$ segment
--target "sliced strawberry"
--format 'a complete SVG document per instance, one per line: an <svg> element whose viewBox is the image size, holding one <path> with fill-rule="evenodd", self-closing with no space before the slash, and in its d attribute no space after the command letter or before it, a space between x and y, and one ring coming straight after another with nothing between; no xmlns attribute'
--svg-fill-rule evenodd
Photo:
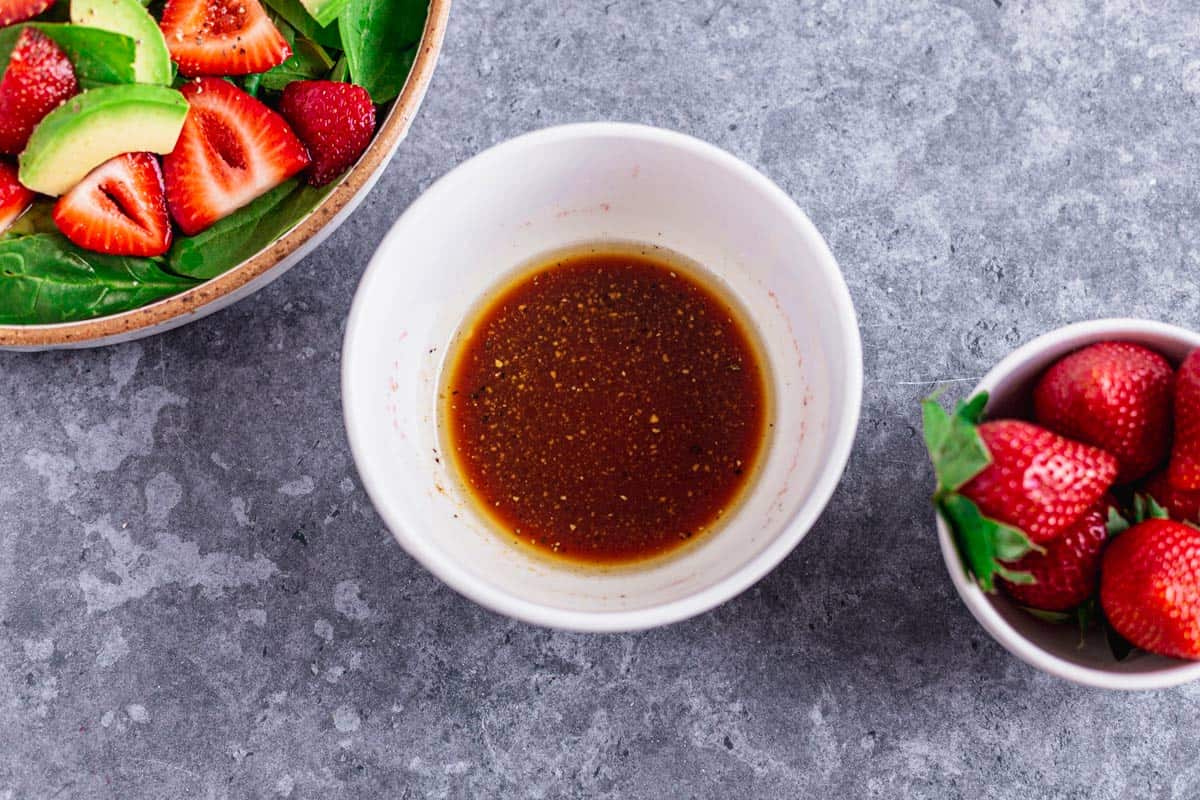
<svg viewBox="0 0 1200 800"><path fill-rule="evenodd" d="M1055 539L1110 488L1117 474L1117 460L1105 451L1066 438L1033 424L1014 420L998 420L980 424L978 432L992 458L992 463L961 487L961 494L976 503L984 514L1021 530L1036 544Z"/></svg>
<svg viewBox="0 0 1200 800"><path fill-rule="evenodd" d="M82 248L111 255L157 256L167 252L172 236L164 194L162 174L157 159L150 153L128 153L116 157L98 167L56 202L53 211L54 223L70 241Z"/></svg>
<svg viewBox="0 0 1200 800"><path fill-rule="evenodd" d="M0 28L30 19L42 13L51 7L55 0L0 0Z"/></svg>
<svg viewBox="0 0 1200 800"><path fill-rule="evenodd" d="M1169 465L1169 480L1176 489L1191 491L1200 490L1200 349L1192 351L1184 360L1177 371L1174 398L1175 437Z"/></svg>
<svg viewBox="0 0 1200 800"><path fill-rule="evenodd" d="M1138 344L1117 341L1096 343L1076 351L1057 361L1039 380L1033 394L1036 421L1055 432L1101 448L1115 456L1120 465L1117 483L1125 483L1139 479L1164 462L1170 449L1172 396L1174 385L1174 371L1170 363L1160 354Z"/></svg>
<svg viewBox="0 0 1200 800"><path fill-rule="evenodd" d="M1107 519L1109 503L1103 500L1086 512L1053 541L1046 545L1045 552L1031 552L1018 560L1007 564L1009 569L1032 576L1032 582L1015 582L1000 576L999 583L1016 601L1030 608L1049 611L1065 611L1081 605L1094 593L1098 582L1101 553L1108 536Z"/></svg>
<svg viewBox="0 0 1200 800"><path fill-rule="evenodd" d="M6 161L0 161L0 234L4 231L24 213L32 203L34 198L34 193L19 183L17 167Z"/></svg>
<svg viewBox="0 0 1200 800"><path fill-rule="evenodd" d="M23 150L34 127L51 111L78 92L78 85L72 65L61 49L47 36L34 28L26 27L19 35L0 83L0 153L17 154Z"/></svg>
<svg viewBox="0 0 1200 800"><path fill-rule="evenodd" d="M172 58L184 76L208 76L241 75L264 72L282 63L292 55L290 47L257 0L168 0L163 10L160 26Z"/></svg>
<svg viewBox="0 0 1200 800"><path fill-rule="evenodd" d="M1103 610L1111 626L1129 642L1147 651L1176 658L1200 660L1200 530L1185 524L1169 520L1151 519L1135 525L1117 536L1105 551L1102 564L1100 599Z"/></svg>
<svg viewBox="0 0 1200 800"><path fill-rule="evenodd" d="M304 146L280 116L263 104L221 78L205 78L189 83L181 90L191 107L174 151L163 158L167 200L171 215L187 235L194 235L300 171L310 162Z"/></svg>
<svg viewBox="0 0 1200 800"><path fill-rule="evenodd" d="M312 158L307 181L314 186L325 185L340 175L356 162L370 143L376 125L375 108L367 91L359 86L347 83L320 80L316 81L295 81L285 87L280 104L280 111L307 147Z"/></svg>

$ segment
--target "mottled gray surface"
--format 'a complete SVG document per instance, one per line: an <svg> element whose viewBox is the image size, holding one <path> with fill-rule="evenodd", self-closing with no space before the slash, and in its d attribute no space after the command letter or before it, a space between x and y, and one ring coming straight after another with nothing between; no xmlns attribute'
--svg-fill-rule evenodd
<svg viewBox="0 0 1200 800"><path fill-rule="evenodd" d="M359 212L313 255L266 291L215 317L151 341L95 352L0 357L0 798L453 797L1195 798L1200 795L1200 687L1129 696L1075 688L1034 672L997 647L957 602L935 546L914 406L936 379L970 383L1014 345L1062 323L1102 315L1139 315L1199 325L1200 12L1192 0L851 0L748 2L733 0L460 0L428 100L399 155ZM637 120L683 130L722 145L765 170L807 209L841 261L862 319L867 375L863 422L846 477L819 525L783 565L744 596L686 624L634 636L585 636L538 630L485 612L440 585L391 541L364 495L348 453L339 414L338 351L344 318L360 271L392 220L434 178L481 148L537 126L587 119Z"/></svg>

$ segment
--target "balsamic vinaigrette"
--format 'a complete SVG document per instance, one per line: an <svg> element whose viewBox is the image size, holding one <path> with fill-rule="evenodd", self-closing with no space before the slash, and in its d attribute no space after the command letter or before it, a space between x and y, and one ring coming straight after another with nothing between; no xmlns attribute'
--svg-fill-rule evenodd
<svg viewBox="0 0 1200 800"><path fill-rule="evenodd" d="M665 555L713 530L736 505L765 452L770 400L760 347L741 313L677 256L656 248L605 244L561 252L525 271L498 291L466 321L448 358L442 389L442 425L453 463L468 493L487 517L514 541L551 557L581 564L616 566Z"/></svg>

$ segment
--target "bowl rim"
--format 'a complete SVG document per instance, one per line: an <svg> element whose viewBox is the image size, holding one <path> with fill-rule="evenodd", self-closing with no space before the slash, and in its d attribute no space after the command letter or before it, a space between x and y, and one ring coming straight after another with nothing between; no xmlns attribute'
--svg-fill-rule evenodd
<svg viewBox="0 0 1200 800"><path fill-rule="evenodd" d="M1123 673L1071 662L1036 644L1018 631L995 609L988 596L965 572L947 523L935 512L939 544L943 560L958 594L972 615L987 632L1008 651L1026 663L1046 673L1082 685L1101 689L1146 690L1171 688L1200 678L1200 662L1183 661L1153 672ZM1139 318L1104 318L1070 324L1044 333L1015 349L988 371L971 392L990 391L1003 379L1025 364L1052 348L1064 346L1074 349L1100 340L1149 335L1176 340L1200 347L1200 334L1175 325Z"/></svg>
<svg viewBox="0 0 1200 800"><path fill-rule="evenodd" d="M778 565L803 539L827 505L845 470L858 427L863 385L862 347L856 314L845 279L824 238L792 198L761 172L719 147L682 133L638 124L606 122L559 125L527 133L488 148L448 172L426 190L392 226L363 275L348 318L342 353L343 412L351 450L364 487L387 527L407 553L454 590L489 610L535 625L582 632L629 632L669 624L700 614L740 594ZM845 377L836 388L845 396L840 428L832 430L827 467L818 477L804 503L781 527L780 535L740 569L686 597L645 608L616 611L576 611L535 603L482 582L415 534L403 508L386 500L388 491L379 460L369 457L367 443L373 435L365 413L359 413L376 395L370 387L357 383L359 342L372 336L364 320L366 300L387 267L381 255L397 248L405 218L432 203L480 165L493 160L520 157L551 143L586 138L632 139L681 149L693 156L714 162L756 187L780 208L813 250L815 266L829 279L844 346Z"/></svg>
<svg viewBox="0 0 1200 800"><path fill-rule="evenodd" d="M444 40L451 0L429 0L428 12L418 51L405 84L372 142L358 161L318 206L281 237L232 269L183 292L136 309L84 321L29 325L0 324L0 347L43 348L67 345L86 346L89 342L134 334L192 313L238 290L271 270L299 249L353 202L358 194L387 163L410 127L431 80Z"/></svg>

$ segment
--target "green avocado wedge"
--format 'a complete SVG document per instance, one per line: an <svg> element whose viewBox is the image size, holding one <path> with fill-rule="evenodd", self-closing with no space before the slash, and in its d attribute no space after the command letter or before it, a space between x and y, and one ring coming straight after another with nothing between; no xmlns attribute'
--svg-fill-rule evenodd
<svg viewBox="0 0 1200 800"><path fill-rule="evenodd" d="M156 21L138 0L70 0L70 21L77 25L89 26L128 36L136 42L136 53L133 66L137 83L168 85L172 82L172 65L166 42Z"/></svg>
<svg viewBox="0 0 1200 800"><path fill-rule="evenodd" d="M132 84L107 86L90 90L70 99L46 116L35 129L19 159L19 181L30 189L51 196L59 196L73 187L97 166L122 153L146 151L165 155L173 150L187 115L188 104L179 92L165 87Z"/></svg>

